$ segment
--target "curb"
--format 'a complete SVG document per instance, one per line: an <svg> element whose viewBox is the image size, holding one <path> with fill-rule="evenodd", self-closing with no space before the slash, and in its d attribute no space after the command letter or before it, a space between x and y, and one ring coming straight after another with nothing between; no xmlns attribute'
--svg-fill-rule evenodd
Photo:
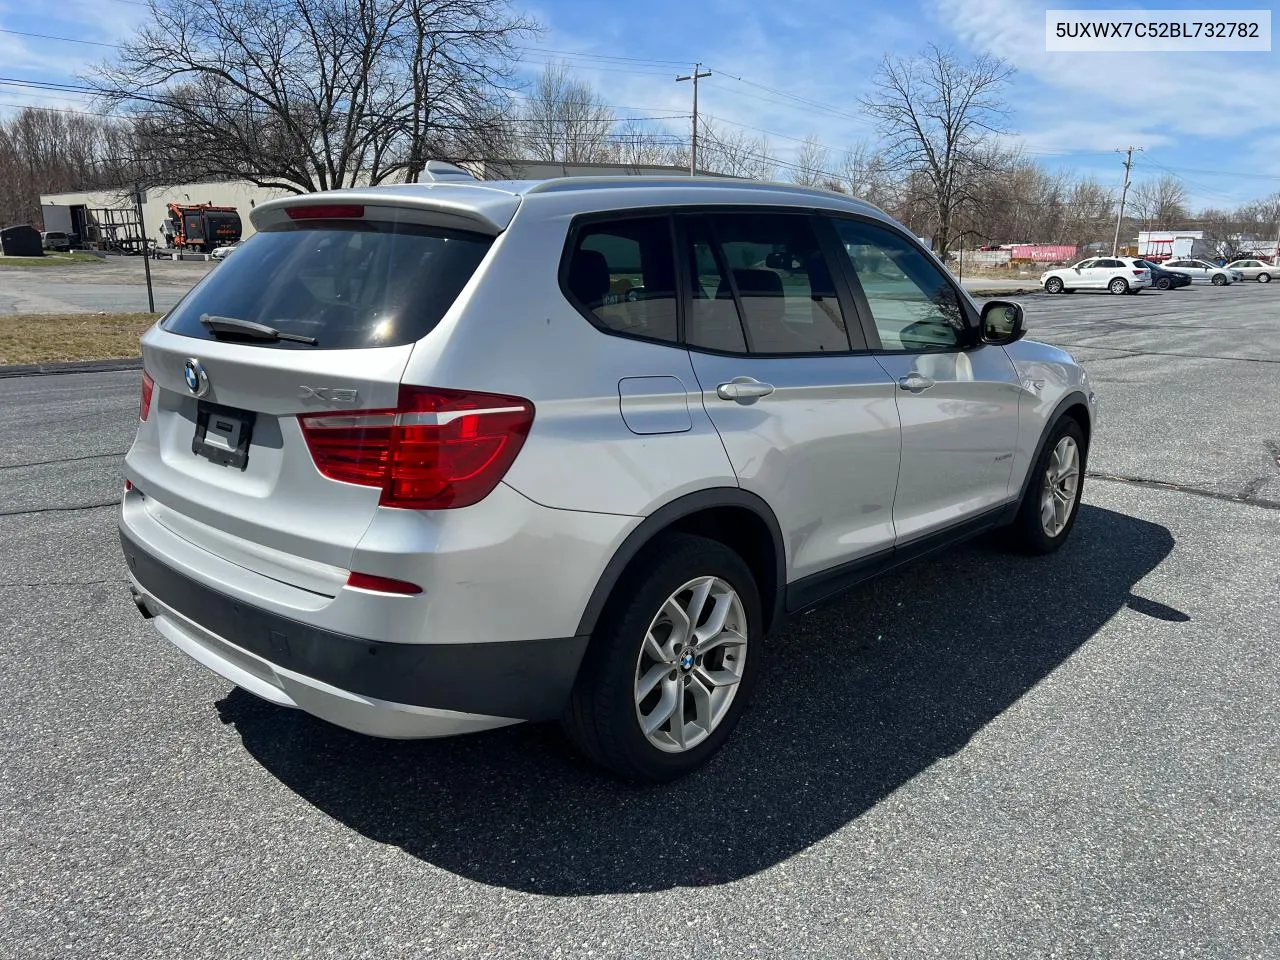
<svg viewBox="0 0 1280 960"><path fill-rule="evenodd" d="M1040 286L1029 286L1014 288L1001 288L997 289L976 287L972 288L966 288L966 292L975 297L993 297L1027 295L1042 292Z"/></svg>
<svg viewBox="0 0 1280 960"><path fill-rule="evenodd" d="M15 365L0 366L0 379L80 373L92 373L121 371L141 369L142 361L140 357L103 360L68 362L54 362L39 364Z"/></svg>

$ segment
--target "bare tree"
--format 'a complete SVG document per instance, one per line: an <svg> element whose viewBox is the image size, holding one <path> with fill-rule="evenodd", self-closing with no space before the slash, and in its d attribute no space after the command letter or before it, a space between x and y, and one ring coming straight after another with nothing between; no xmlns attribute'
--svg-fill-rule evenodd
<svg viewBox="0 0 1280 960"><path fill-rule="evenodd" d="M1167 173L1157 179L1144 181L1136 186L1130 194L1132 216L1146 224L1147 228L1159 230L1176 228L1191 217L1186 207L1187 191L1181 180L1175 174Z"/></svg>
<svg viewBox="0 0 1280 960"><path fill-rule="evenodd" d="M1066 204L1067 209L1061 238L1064 242L1081 247L1094 243L1107 241L1110 237L1115 218L1115 207L1117 199L1114 193L1094 179L1086 178L1073 183L1067 195Z"/></svg>
<svg viewBox="0 0 1280 960"><path fill-rule="evenodd" d="M1243 228L1267 238L1273 238L1280 234L1280 193L1274 193L1267 197L1244 205L1236 212Z"/></svg>
<svg viewBox="0 0 1280 960"><path fill-rule="evenodd" d="M123 110L136 119L139 141L148 152L142 159L159 179L236 178L295 192L416 178L431 157L464 160L489 156L492 139L504 135L516 42L536 25L512 12L506 0L151 0L147 20L88 80L108 107Z"/></svg>
<svg viewBox="0 0 1280 960"><path fill-rule="evenodd" d="M805 186L832 186L836 178L829 170L830 162L830 150L819 138L816 134L809 134L803 141L797 152L790 176L792 182Z"/></svg>
<svg viewBox="0 0 1280 960"><path fill-rule="evenodd" d="M731 128L702 117L700 121L700 166L705 170L730 176L766 180L771 180L776 176L777 162L770 156L771 146L767 136L755 136L742 128Z"/></svg>
<svg viewBox="0 0 1280 960"><path fill-rule="evenodd" d="M131 135L128 125L110 118L48 108L27 107L0 123L0 227L12 223L37 223L41 216L39 198L41 194L93 188L118 183L132 171L123 167L119 159L127 153Z"/></svg>
<svg viewBox="0 0 1280 960"><path fill-rule="evenodd" d="M616 162L628 165L634 168L675 165L679 162L678 153L680 146L680 138L673 134L657 130L641 121L629 120L616 126L610 135L612 159Z"/></svg>
<svg viewBox="0 0 1280 960"><path fill-rule="evenodd" d="M558 162L581 163L602 162L610 159L610 134L614 119L613 111L587 82L574 78L566 65L547 65L534 83L527 102L520 115L521 139L533 159Z"/></svg>
<svg viewBox="0 0 1280 960"><path fill-rule="evenodd" d="M889 159L923 175L936 227L934 234L935 248L944 258L951 241L952 218L963 195L968 177L984 163L984 148L1001 127L1008 112L1001 92L1014 71L1005 60L984 54L967 63L933 44L919 56L907 59L885 55L875 78L875 93L862 99L864 108L879 121Z"/></svg>
<svg viewBox="0 0 1280 960"><path fill-rule="evenodd" d="M872 148L863 141L847 147L834 171L841 190L853 196L882 208L888 208L896 203L898 191L895 179L883 153Z"/></svg>

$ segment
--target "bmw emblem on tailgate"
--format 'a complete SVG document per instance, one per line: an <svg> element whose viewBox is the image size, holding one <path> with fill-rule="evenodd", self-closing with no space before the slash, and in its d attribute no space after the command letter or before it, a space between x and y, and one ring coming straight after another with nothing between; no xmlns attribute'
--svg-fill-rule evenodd
<svg viewBox="0 0 1280 960"><path fill-rule="evenodd" d="M199 360L189 357L184 363L183 374L186 385L190 393L196 397L202 397L208 392L209 386L208 375Z"/></svg>

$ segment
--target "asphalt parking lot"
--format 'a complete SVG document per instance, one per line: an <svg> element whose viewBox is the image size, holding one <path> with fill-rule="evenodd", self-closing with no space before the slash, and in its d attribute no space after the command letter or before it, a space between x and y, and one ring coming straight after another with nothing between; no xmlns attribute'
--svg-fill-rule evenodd
<svg viewBox="0 0 1280 960"><path fill-rule="evenodd" d="M983 541L889 578L791 624L773 640L761 690L726 752L704 772L670 787L637 789L603 780L571 754L552 727L523 727L453 740L405 744L368 740L255 700L185 658L139 619L128 596L113 514L138 405L137 372L0 379L0 692L5 718L0 782L0 956L113 958L414 957L939 957L1274 958L1280 955L1280 657L1280 284L1119 296L1024 297L1033 336L1066 346L1087 365L1103 404L1081 514L1071 542L1055 556L1028 561Z"/></svg>
<svg viewBox="0 0 1280 960"><path fill-rule="evenodd" d="M0 314L48 313L125 312L145 311L148 307L143 260L137 257L110 256L99 263L33 267L0 267ZM153 294L157 310L167 311L200 279L217 264L211 261L187 261L153 260L151 264Z"/></svg>

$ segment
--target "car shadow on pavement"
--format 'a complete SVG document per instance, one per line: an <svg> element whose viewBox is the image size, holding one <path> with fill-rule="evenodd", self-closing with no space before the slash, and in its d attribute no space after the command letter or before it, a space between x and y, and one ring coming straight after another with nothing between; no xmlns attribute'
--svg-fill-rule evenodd
<svg viewBox="0 0 1280 960"><path fill-rule="evenodd" d="M1169 554L1175 542L1166 527L1085 505L1070 542L1051 558L1015 557L981 541L889 577L789 624L772 640L754 701L727 747L706 769L666 787L639 787L611 780L575 756L552 725L528 725L454 739L412 742L379 740L356 735L235 690L217 705L225 722L234 724L248 750L271 774L321 810L368 838L397 847L438 867L482 883L546 895L587 895L717 884L738 880L784 861L843 827L940 759L950 756L1072 655L1123 608L1176 623L1186 615L1132 596L1131 589Z"/></svg>

